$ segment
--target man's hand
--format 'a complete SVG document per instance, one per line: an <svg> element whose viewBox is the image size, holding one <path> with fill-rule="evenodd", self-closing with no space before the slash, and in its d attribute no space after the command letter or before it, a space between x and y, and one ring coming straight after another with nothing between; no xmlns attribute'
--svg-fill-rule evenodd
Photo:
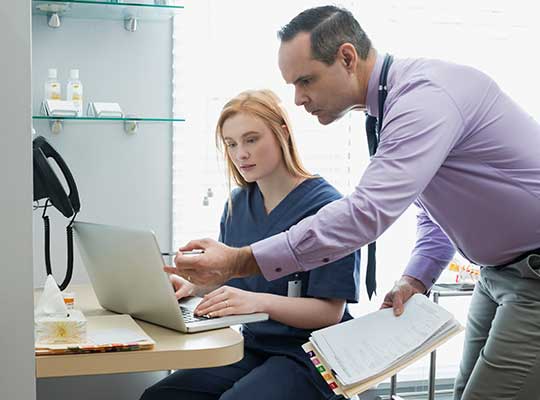
<svg viewBox="0 0 540 400"><path fill-rule="evenodd" d="M192 283L196 285L209 286L219 286L230 279L233 278L243 277L260 273L259 269L249 247L239 248L233 248L211 239L203 239L191 241L185 246L180 248L174 260L176 268L165 266L164 270L169 273L178 274ZM183 255L182 251L203 250L204 253L197 255Z"/></svg>
<svg viewBox="0 0 540 400"><path fill-rule="evenodd" d="M403 306L406 301L416 293L426 293L426 288L422 282L412 277L404 275L399 280L395 282L394 286L391 291L387 293L381 306L381 309L393 307L394 315L399 317L403 312Z"/></svg>

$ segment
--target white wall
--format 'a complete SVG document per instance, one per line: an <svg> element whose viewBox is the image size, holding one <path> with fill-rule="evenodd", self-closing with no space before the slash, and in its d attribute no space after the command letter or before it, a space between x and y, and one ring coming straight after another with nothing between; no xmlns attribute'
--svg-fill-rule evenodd
<svg viewBox="0 0 540 400"><path fill-rule="evenodd" d="M2 91L0 98L0 113L2 124L0 139L0 149L2 154L0 158L0 251L1 257L0 302L0 399L20 400L35 400L35 388L33 346L33 309L31 204L31 150L30 99L31 93L30 80L31 74L30 59L31 55L30 16L30 1L5 0L0 3L0 51L1 55L0 72Z"/></svg>
<svg viewBox="0 0 540 400"><path fill-rule="evenodd" d="M168 251L171 241L171 139L172 129L169 123L142 123L135 134L126 134L120 122L66 122L61 133L52 135L47 121L33 121L37 134L45 136L65 160L74 176L80 193L81 211L76 220L142 228L154 230L163 249ZM138 30L133 33L124 30L122 21L64 18L59 29L48 28L46 17L37 15L32 18L33 94L33 113L39 113L48 68L57 67L64 97L70 68L78 68L84 88L85 105L89 100L119 102L124 112L141 116L165 117L170 115L172 109L171 90L171 44L172 26L168 21L151 22L140 21ZM69 221L50 207L47 214L51 217L52 238L51 242L52 268L57 282L63 281L66 263L65 227ZM34 278L36 287L42 286L45 278L45 266L43 252L43 225L40 209L34 212ZM73 283L87 282L88 278L76 251Z"/></svg>

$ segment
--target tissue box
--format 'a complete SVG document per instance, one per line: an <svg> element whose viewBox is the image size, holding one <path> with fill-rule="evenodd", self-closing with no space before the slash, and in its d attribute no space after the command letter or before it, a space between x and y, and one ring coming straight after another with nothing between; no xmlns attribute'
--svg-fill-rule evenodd
<svg viewBox="0 0 540 400"><path fill-rule="evenodd" d="M65 317L46 316L38 317L35 321L35 340L36 344L46 344L85 343L87 340L87 321L81 310L70 310L69 316Z"/></svg>

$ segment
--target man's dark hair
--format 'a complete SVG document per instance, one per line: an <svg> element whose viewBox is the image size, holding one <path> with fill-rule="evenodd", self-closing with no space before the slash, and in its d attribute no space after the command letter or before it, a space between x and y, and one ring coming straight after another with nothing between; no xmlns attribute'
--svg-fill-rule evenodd
<svg viewBox="0 0 540 400"><path fill-rule="evenodd" d="M298 33L303 32L310 33L312 57L328 65L332 65L335 61L338 50L341 45L345 43L351 43L355 48L361 59L365 60L372 46L370 40L350 11L334 6L321 6L303 11L294 18L278 32L278 37L283 43L292 40Z"/></svg>

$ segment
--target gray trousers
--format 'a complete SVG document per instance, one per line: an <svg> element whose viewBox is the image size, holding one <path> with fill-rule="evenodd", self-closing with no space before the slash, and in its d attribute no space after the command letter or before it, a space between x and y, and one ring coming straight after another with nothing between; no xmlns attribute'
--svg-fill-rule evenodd
<svg viewBox="0 0 540 400"><path fill-rule="evenodd" d="M489 267L482 268L471 302L465 334L464 352L455 386L454 400L540 400L540 255L531 255L524 260L500 269Z"/></svg>

